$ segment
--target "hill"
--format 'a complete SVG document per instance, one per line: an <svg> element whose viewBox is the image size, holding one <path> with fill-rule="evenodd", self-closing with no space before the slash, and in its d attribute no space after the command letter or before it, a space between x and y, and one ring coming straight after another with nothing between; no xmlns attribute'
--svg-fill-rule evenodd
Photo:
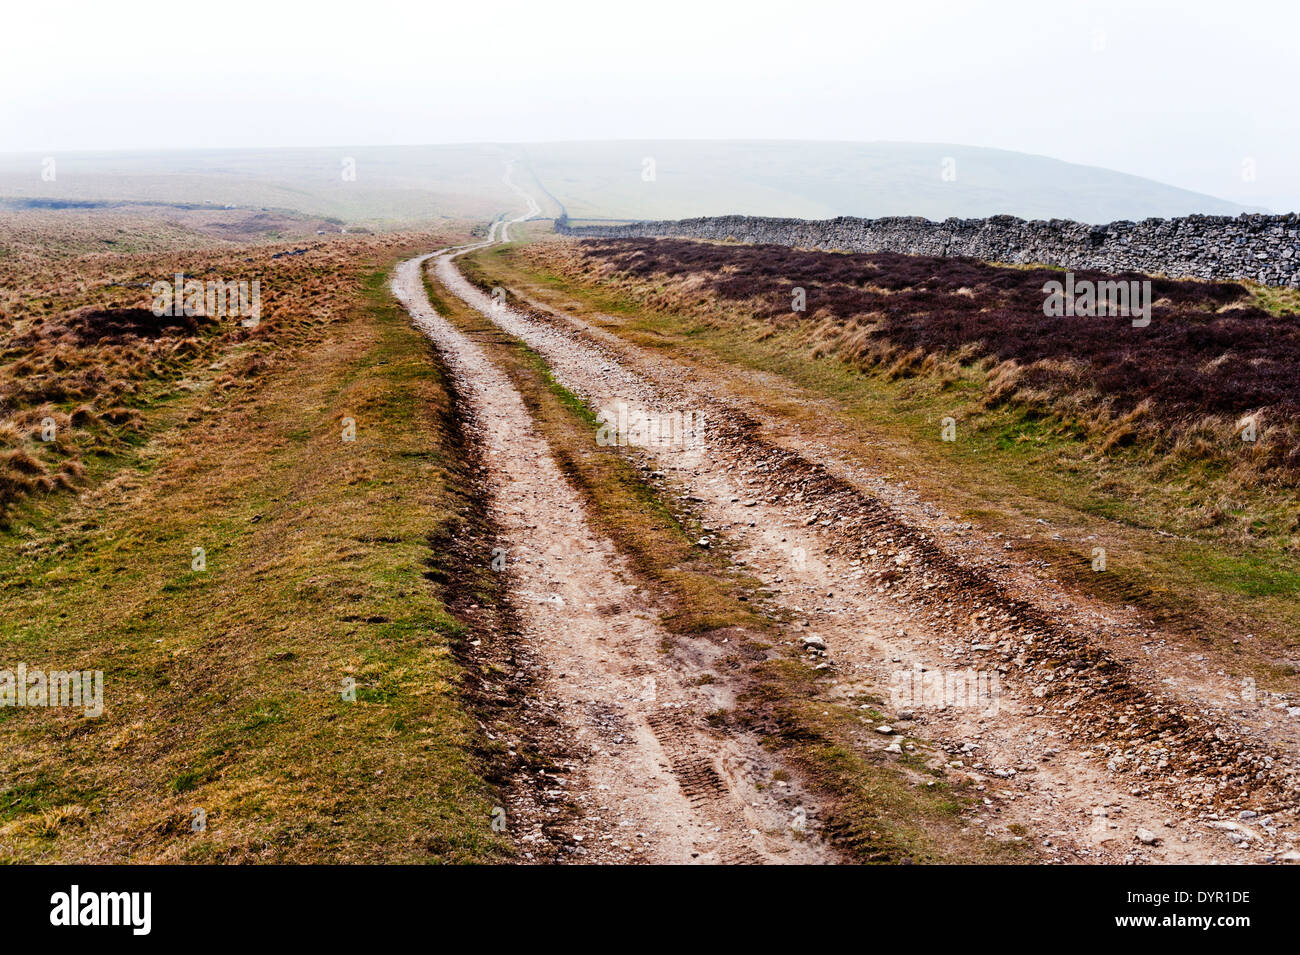
<svg viewBox="0 0 1300 955"><path fill-rule="evenodd" d="M33 153L0 155L0 202L8 206L85 208L86 203L156 203L194 211L227 209L296 213L350 227L376 227L489 217L518 206L519 198L502 180L505 161L520 159L515 181L545 200L545 216L565 210L572 219L668 219L733 214L799 217L918 215L933 219L1010 214L1028 219L1056 217L1095 222L1197 213L1229 215L1258 210L1131 175L1015 152L945 144L778 141L606 141L589 142L138 152L55 154L53 180L42 178L46 157Z"/></svg>
<svg viewBox="0 0 1300 955"><path fill-rule="evenodd" d="M844 215L866 217L917 215L932 219L1010 214L1029 219L1063 218L1092 223L1193 214L1233 215L1256 209L1127 174L1018 152L936 143L764 141L631 141L537 144L522 147L536 176L574 218L670 219L735 214L821 219ZM654 181L641 178L645 159L654 159Z"/></svg>

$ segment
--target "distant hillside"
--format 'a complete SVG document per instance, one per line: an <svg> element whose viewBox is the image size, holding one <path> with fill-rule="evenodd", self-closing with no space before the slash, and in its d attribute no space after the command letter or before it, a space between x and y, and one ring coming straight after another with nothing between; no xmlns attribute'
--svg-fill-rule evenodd
<svg viewBox="0 0 1300 955"><path fill-rule="evenodd" d="M883 143L693 141L454 145L55 154L52 180L42 178L46 157L33 153L0 155L0 201L11 200L40 208L88 208L84 203L156 203L295 212L352 226L426 222L449 218L487 218L519 207L519 197L501 181L507 159L518 158L513 180L543 200L544 216L559 215L561 203L571 218L671 219L732 214L797 217L918 215L933 219L1011 214L1029 219L1059 217L1092 223L1194 213L1229 214L1256 210L1134 176L1014 152L938 144Z"/></svg>
<svg viewBox="0 0 1300 955"><path fill-rule="evenodd" d="M1198 213L1228 215L1260 210L1131 175L1017 152L944 144L903 143L688 141L538 143L521 146L541 184L564 206L571 218L668 219L736 214L820 219L843 215L866 217L913 215L934 219L1012 214L1027 219L1065 218L1094 223ZM653 181L644 180L645 159L653 159Z"/></svg>
<svg viewBox="0 0 1300 955"><path fill-rule="evenodd" d="M250 149L159 152L55 153L54 181L42 180L43 157L37 154L0 154L0 199L39 200L47 202L126 201L294 211L353 224L415 222L449 218L487 218L518 205L519 199L501 180L509 150L501 146L467 144L399 147L344 146L325 149Z"/></svg>

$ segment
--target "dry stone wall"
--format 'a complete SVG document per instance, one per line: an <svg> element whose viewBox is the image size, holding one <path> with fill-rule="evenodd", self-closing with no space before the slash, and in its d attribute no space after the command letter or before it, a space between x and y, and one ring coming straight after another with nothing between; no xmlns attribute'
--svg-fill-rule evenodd
<svg viewBox="0 0 1300 955"><path fill-rule="evenodd" d="M663 236L776 244L815 249L867 252L885 251L944 256L969 256L984 260L1020 264L1039 263L1071 268L1138 272L1210 279L1250 279L1269 285L1300 286L1300 215L1195 216L1093 225L1064 220L1028 221L1011 216L935 221L914 217L866 219L847 217L819 221L741 216L731 216L599 226L570 226L566 219L556 220L557 232L582 237L624 237Z"/></svg>

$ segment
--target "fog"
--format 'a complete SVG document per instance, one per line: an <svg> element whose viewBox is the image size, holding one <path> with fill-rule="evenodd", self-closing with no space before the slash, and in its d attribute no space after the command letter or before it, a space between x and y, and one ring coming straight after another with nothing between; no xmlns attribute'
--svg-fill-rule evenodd
<svg viewBox="0 0 1300 955"><path fill-rule="evenodd" d="M1300 129L1294 101L1300 70L1292 44L1300 31L1300 6L1280 3L1143 2L982 4L916 0L905 3L689 3L666 0L636 4L560 2L407 5L389 2L283 5L238 1L198 7L170 3L9 5L5 56L0 59L0 151L360 145L622 139L783 139L923 141L997 147L1106 167L1276 211L1300 209Z"/></svg>

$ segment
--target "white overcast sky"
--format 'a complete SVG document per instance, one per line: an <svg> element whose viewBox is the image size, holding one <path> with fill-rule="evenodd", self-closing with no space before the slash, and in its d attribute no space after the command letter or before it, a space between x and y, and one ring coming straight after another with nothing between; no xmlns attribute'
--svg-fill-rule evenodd
<svg viewBox="0 0 1300 955"><path fill-rule="evenodd" d="M387 0L315 2L66 2L6 4L0 74L0 151L276 146L322 146L587 139L740 138L928 141L1013 149L1130 172L1215 195L1289 211L1300 208L1300 6L1293 0L1209 0L1104 2L896 0L889 2L650 0L556 0L392 3ZM1253 161L1255 181L1241 175L1245 160Z"/></svg>

